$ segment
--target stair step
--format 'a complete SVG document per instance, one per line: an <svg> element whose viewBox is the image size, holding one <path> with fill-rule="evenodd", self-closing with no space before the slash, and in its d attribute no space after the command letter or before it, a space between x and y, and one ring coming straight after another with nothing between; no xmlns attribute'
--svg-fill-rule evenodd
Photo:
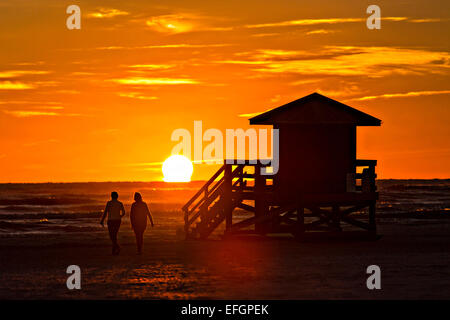
<svg viewBox="0 0 450 320"><path fill-rule="evenodd" d="M210 179L207 183L183 208L187 215L190 215L195 217L193 221L189 220L189 225L186 226L191 228L189 234L195 237L205 238L211 234L225 219L223 190L224 192L224 177L218 183L213 184L213 180L218 177L225 167L224 165L214 176L214 179ZM246 182L241 178L250 177L246 172L244 172L242 167L238 167L232 171L233 177L240 177L237 181L233 182L232 187L236 192L242 192L245 188ZM232 200L232 207L233 209L242 203L242 200L234 198ZM209 190L209 193L202 197L201 197L203 190ZM200 216L200 220L193 227L192 224ZM242 204L245 209L250 210L252 207ZM209 185L215 185L211 189Z"/></svg>

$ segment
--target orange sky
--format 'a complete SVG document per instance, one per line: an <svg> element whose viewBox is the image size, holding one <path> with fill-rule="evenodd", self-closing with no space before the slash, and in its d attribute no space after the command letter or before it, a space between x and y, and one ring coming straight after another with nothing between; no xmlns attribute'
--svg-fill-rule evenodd
<svg viewBox="0 0 450 320"><path fill-rule="evenodd" d="M2 0L0 4L0 182L160 180L162 176L159 163L169 156L175 143L169 140L173 130L179 128L193 129L193 120L202 120L204 128L248 128L248 119L242 115L264 111L316 91L382 119L382 127L358 128L358 158L379 159L377 170L380 178L450 178L450 112L449 57L450 3L446 1L378 1L383 19L381 30L368 30L365 23L367 7L372 1L140 1L48 1ZM82 12L82 30L67 30L66 25L66 6L78 4ZM193 179L207 179L217 167L195 164Z"/></svg>

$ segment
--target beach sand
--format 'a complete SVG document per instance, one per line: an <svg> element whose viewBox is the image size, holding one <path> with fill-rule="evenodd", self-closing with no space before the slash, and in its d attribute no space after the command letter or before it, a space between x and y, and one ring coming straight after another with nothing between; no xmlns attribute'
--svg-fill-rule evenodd
<svg viewBox="0 0 450 320"><path fill-rule="evenodd" d="M111 256L107 229L89 233L65 233L49 235L23 235L2 238L0 244L0 299L7 299L448 299L450 295L449 245L450 241L450 223L448 219L415 222L379 223L379 233L383 237L378 241L321 242L301 243L292 239L274 238L256 238L198 241L184 241L179 231L182 226L182 214L175 215L171 224L158 225L159 216L167 213L154 212L155 227L146 230L143 256L136 255L134 236L127 220L122 224L119 239L122 249L119 256ZM82 290L68 290L66 286L66 267L74 264L80 266L82 274ZM368 290L366 286L366 267L373 264L381 268L381 290Z"/></svg>

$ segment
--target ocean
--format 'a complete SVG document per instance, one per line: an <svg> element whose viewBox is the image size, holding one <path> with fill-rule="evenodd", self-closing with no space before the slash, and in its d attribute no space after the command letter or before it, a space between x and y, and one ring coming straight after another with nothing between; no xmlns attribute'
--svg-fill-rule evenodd
<svg viewBox="0 0 450 320"><path fill-rule="evenodd" d="M197 191L204 183L203 181L194 181L189 183L139 182L103 182L81 183L48 183L26 184L0 184L0 237L25 236L31 234L46 234L84 232L103 232L99 224L105 204L109 200L111 191L117 191L119 195L119 200L123 202L128 213L132 202L134 192L140 192L150 209L157 218L158 224L175 232L177 228L181 228L183 223L183 215L181 208ZM378 180L377 184L380 195L377 210L378 223L429 223L450 217L450 180Z"/></svg>

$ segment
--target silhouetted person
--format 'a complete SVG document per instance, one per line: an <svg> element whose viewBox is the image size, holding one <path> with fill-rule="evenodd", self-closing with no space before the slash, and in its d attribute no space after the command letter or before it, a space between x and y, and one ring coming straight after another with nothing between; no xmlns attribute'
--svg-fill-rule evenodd
<svg viewBox="0 0 450 320"><path fill-rule="evenodd" d="M136 239L138 255L142 253L143 239L143 235L147 225L147 217L149 218L152 228L154 225L152 216L148 208L147 204L143 201L140 193L136 192L134 196L134 202L131 207L130 218L132 227L135 233Z"/></svg>
<svg viewBox="0 0 450 320"><path fill-rule="evenodd" d="M114 191L111 194L111 200L107 202L102 219L100 223L104 227L104 221L107 214L108 214L108 220L107 222L109 234L112 242L112 254L115 255L119 254L120 250L120 246L118 244L117 240L117 236L121 223L121 219L125 214L125 210L122 202L118 201L118 193Z"/></svg>

